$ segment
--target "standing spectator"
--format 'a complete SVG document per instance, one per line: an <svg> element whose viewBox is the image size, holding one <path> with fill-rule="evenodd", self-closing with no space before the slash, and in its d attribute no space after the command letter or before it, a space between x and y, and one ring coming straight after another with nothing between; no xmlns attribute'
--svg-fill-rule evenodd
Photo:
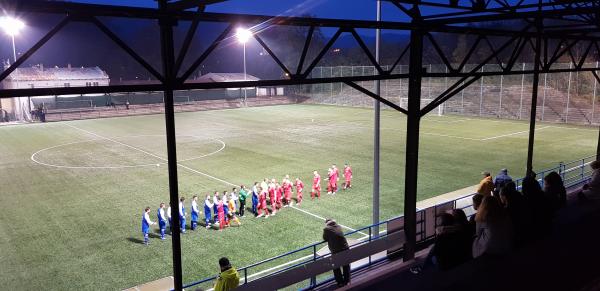
<svg viewBox="0 0 600 291"><path fill-rule="evenodd" d="M227 257L222 257L219 261L220 270L221 270L214 288L214 291L226 291L236 289L239 285L240 277L236 269L232 267Z"/></svg>
<svg viewBox="0 0 600 291"><path fill-rule="evenodd" d="M126 110L129 110L130 108L130 104L128 100L126 100L125 105L126 106Z"/></svg>
<svg viewBox="0 0 600 291"><path fill-rule="evenodd" d="M566 206L566 190L563 182L561 176L557 172L553 171L544 177L544 187L543 191L544 191L546 197L552 201L553 206L553 210L556 211L562 207Z"/></svg>
<svg viewBox="0 0 600 291"><path fill-rule="evenodd" d="M512 226L508 217L498 198L491 196L485 196L476 215L476 233L473 244L472 252L474 259L485 254L492 255L502 255L507 253L512 249L513 243L513 239Z"/></svg>
<svg viewBox="0 0 600 291"><path fill-rule="evenodd" d="M494 188L494 184L490 173L486 171L484 171L483 173L482 171L483 178L480 182L477 189L477 192L485 197L491 195Z"/></svg>
<svg viewBox="0 0 600 291"><path fill-rule="evenodd" d="M341 226L337 224L335 220L331 219L326 219L325 223L325 227L323 230L323 240L327 242L329 249L332 254L338 253L349 249L349 246L345 237L344 236ZM347 285L350 281L350 265L345 265L341 268L333 269L334 276L338 286L342 286Z"/></svg>
<svg viewBox="0 0 600 291"><path fill-rule="evenodd" d="M590 166L593 171L591 179L589 183L584 184L582 189L579 194L578 194L580 198L591 198L596 199L600 198L600 161L594 161L590 163Z"/></svg>
<svg viewBox="0 0 600 291"><path fill-rule="evenodd" d="M246 201L248 194L246 190L244 185L241 185L238 197L239 199L239 213L240 217L243 217L245 212L245 207Z"/></svg>
<svg viewBox="0 0 600 291"><path fill-rule="evenodd" d="M473 209L475 210L475 212L469 219L470 232L474 235L476 226L475 219L476 214L480 206L484 196L478 193L472 196Z"/></svg>
<svg viewBox="0 0 600 291"><path fill-rule="evenodd" d="M511 178L508 174L508 170L505 168L500 170L500 171L494 179L494 192L493 192L495 196L498 196L503 187L508 183L513 181L512 176Z"/></svg>

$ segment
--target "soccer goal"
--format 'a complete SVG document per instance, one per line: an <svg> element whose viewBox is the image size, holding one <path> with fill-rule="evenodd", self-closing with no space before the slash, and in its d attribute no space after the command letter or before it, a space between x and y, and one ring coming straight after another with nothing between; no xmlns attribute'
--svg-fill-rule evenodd
<svg viewBox="0 0 600 291"><path fill-rule="evenodd" d="M438 106L431 111L430 110L430 114L435 114L438 116L442 116L443 114L443 108L444 104L443 104L439 106ZM422 109L423 108L432 102L434 99L423 98L422 100L421 98L421 104L420 108ZM408 98L400 98L400 104L399 104L402 108L407 109L408 107Z"/></svg>

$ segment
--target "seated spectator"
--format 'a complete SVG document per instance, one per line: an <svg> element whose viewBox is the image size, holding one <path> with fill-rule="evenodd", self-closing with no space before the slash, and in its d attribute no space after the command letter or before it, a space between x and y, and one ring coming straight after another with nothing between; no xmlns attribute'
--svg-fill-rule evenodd
<svg viewBox="0 0 600 291"><path fill-rule="evenodd" d="M580 198L600 199L600 161L594 161L589 165L593 171L591 179L589 183L584 184L582 189L578 194Z"/></svg>
<svg viewBox="0 0 600 291"><path fill-rule="evenodd" d="M450 213L443 213L440 217L440 225L436 230L436 237L435 242L428 255L423 266L426 269L432 266L436 266L441 270L447 270L471 259L471 253L470 238L463 223L466 221L466 215L463 222L459 221ZM416 270L418 273L420 270Z"/></svg>
<svg viewBox="0 0 600 291"><path fill-rule="evenodd" d="M469 219L469 220L471 231L474 235L475 233L475 225L476 227L475 218L476 214L480 206L484 196L478 193L472 196L473 209L475 210L475 214L472 215Z"/></svg>
<svg viewBox="0 0 600 291"><path fill-rule="evenodd" d="M482 171L483 178L480 182L477 189L477 193L478 193L484 196L488 196L491 195L494 188L494 184L490 173L486 171L484 171L483 173Z"/></svg>
<svg viewBox="0 0 600 291"><path fill-rule="evenodd" d="M533 227L531 231L533 238L538 238L550 232L552 224L552 203L545 196L538 181L536 180L535 175L530 175L532 176L525 177L522 183L522 191L528 208L531 214Z"/></svg>
<svg viewBox="0 0 600 291"><path fill-rule="evenodd" d="M219 261L219 265L221 271L217 279L214 289L214 291L225 291L232 290L238 287L240 278L238 273L236 269L232 267L227 257L222 257Z"/></svg>
<svg viewBox="0 0 600 291"><path fill-rule="evenodd" d="M562 207L566 206L566 190L563 182L561 177L558 173L553 171L544 177L544 187L543 191L544 191L546 197L552 201L553 210L556 211Z"/></svg>
<svg viewBox="0 0 600 291"><path fill-rule="evenodd" d="M495 196L498 196L503 187L508 183L513 181L512 176L511 178L508 174L508 170L506 169L501 169L500 171L494 179L494 192L493 192Z"/></svg>
<svg viewBox="0 0 600 291"><path fill-rule="evenodd" d="M531 217L524 199L523 195L517 191L515 182L509 182L504 186L500 192L500 199L505 208L513 226L515 246L523 245L528 239L532 228Z"/></svg>
<svg viewBox="0 0 600 291"><path fill-rule="evenodd" d="M483 200L476 215L476 234L474 239L472 252L474 259L483 255L502 255L511 251L513 246L513 232L510 220L499 199L493 196L486 196Z"/></svg>

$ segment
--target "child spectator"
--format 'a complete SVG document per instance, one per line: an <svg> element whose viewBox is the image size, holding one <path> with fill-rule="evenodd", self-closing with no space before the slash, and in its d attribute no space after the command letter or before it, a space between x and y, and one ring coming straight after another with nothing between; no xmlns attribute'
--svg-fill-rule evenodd
<svg viewBox="0 0 600 291"><path fill-rule="evenodd" d="M214 287L214 291L227 291L232 290L238 287L240 278L238 273L236 269L232 267L229 261L225 256L219 260L220 271L221 270Z"/></svg>

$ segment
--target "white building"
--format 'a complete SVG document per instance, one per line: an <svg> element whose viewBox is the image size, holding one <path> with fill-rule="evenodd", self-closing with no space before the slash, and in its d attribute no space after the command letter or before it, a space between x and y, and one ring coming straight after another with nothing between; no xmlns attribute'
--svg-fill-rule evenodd
<svg viewBox="0 0 600 291"><path fill-rule="evenodd" d="M38 65L30 68L18 68L7 77L2 83L2 89L20 89L43 88L75 87L96 86L108 86L110 81L109 77L106 72L97 67L82 67L78 68L69 66L61 68L57 67L50 68L46 68L42 65ZM17 97L19 98L2 99L0 103L0 108L5 110L11 120L30 120L30 116L31 102L28 97ZM4 65L6 70L7 64Z"/></svg>

